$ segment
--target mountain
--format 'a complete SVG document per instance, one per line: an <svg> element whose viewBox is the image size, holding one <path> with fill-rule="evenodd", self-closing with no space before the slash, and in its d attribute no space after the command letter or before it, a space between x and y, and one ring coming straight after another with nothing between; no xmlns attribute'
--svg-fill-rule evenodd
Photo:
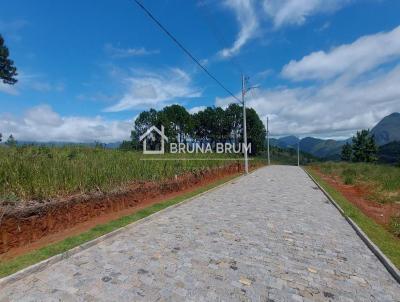
<svg viewBox="0 0 400 302"><path fill-rule="evenodd" d="M93 147L97 145L96 142L89 142L85 143L81 142L72 142L52 141L45 142L25 141L17 141L17 145L20 146L28 145L39 146L55 147L74 146L83 146ZM110 143L98 143L101 144L104 148L111 149L115 149L119 147L122 142L114 142Z"/></svg>
<svg viewBox="0 0 400 302"><path fill-rule="evenodd" d="M300 140L300 150L307 153L320 158L338 159L341 152L342 147L346 141L337 141L330 139L327 140L310 137L307 137ZM276 147L297 149L297 145L299 141L299 137L291 136L281 138L277 139L276 138L270 139L270 145Z"/></svg>
<svg viewBox="0 0 400 302"><path fill-rule="evenodd" d="M382 157L386 161L394 161L394 159L397 155L397 151L400 146L400 113L392 113L381 120L370 132L374 134L377 145L381 147L379 152L379 157ZM341 150L343 145L347 142L351 143L351 139L337 141L332 139L322 139L311 137L307 137L300 140L300 150L308 153L317 157L335 160L340 159ZM270 139L270 145L283 148L297 148L298 138L294 136L286 136L278 139L274 138ZM389 144L387 143L396 142L397 140L398 144Z"/></svg>
<svg viewBox="0 0 400 302"><path fill-rule="evenodd" d="M342 147L346 141L338 141L331 139L326 140L310 137L305 137L300 142L300 150L321 158L338 159L341 152Z"/></svg>
<svg viewBox="0 0 400 302"><path fill-rule="evenodd" d="M293 148L293 146L297 145L297 144L299 140L300 139L295 136L286 136L278 139L272 138L270 140L270 145L282 148Z"/></svg>
<svg viewBox="0 0 400 302"><path fill-rule="evenodd" d="M396 141L380 146L378 150L378 156L379 162L387 163L392 164L396 163L400 163L400 141Z"/></svg>
<svg viewBox="0 0 400 302"><path fill-rule="evenodd" d="M372 134L374 134L376 143L381 146L394 141L400 141L400 113L395 112L383 118L371 131Z"/></svg>

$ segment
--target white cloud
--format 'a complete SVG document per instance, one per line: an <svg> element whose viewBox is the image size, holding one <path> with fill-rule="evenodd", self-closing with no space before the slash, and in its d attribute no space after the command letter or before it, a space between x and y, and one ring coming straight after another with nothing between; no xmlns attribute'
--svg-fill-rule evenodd
<svg viewBox="0 0 400 302"><path fill-rule="evenodd" d="M181 69L173 68L160 73L156 73L144 71L138 72L134 75L125 79L127 90L117 104L116 104L105 109L106 112L116 112L133 109L146 109L150 107L159 108L166 105L171 101L178 98L192 98L201 96L201 91L193 87L191 77Z"/></svg>
<svg viewBox="0 0 400 302"><path fill-rule="evenodd" d="M230 56L236 55L249 39L253 38L256 32L259 25L259 22L255 12L255 8L252 0L225 0L224 4L230 9L234 11L238 22L240 27L240 30L233 45L229 48L222 49L218 54L223 58L232 57Z"/></svg>
<svg viewBox="0 0 400 302"><path fill-rule="evenodd" d="M19 93L15 86L3 83L0 79L0 92L2 92L6 94L13 95L18 95Z"/></svg>
<svg viewBox="0 0 400 302"><path fill-rule="evenodd" d="M5 84L0 80L0 92L3 92L7 94L14 95L18 95L21 91L26 90L32 90L44 93L45 92L49 92L53 91L60 92L64 91L65 87L62 82L52 82L48 81L46 76L42 74L30 74L23 71L19 71L17 77L18 82L16 84L12 85Z"/></svg>
<svg viewBox="0 0 400 302"><path fill-rule="evenodd" d="M328 52L320 51L314 52L304 57L299 61L290 61L289 64L285 65L282 71L282 75L286 78L298 81L311 79L316 80L321 79L325 80L344 74L349 77L353 77L371 70L380 65L400 58L400 26L391 31L362 37L350 44L346 44L335 48Z"/></svg>
<svg viewBox="0 0 400 302"><path fill-rule="evenodd" d="M189 109L188 108L188 112L192 114L198 113L200 111L204 111L206 108L206 106L195 106L197 107L193 107Z"/></svg>
<svg viewBox="0 0 400 302"><path fill-rule="evenodd" d="M348 0L264 0L263 7L265 12L272 20L275 28L278 28L289 25L301 25L305 23L307 18L313 15L335 11L352 1Z"/></svg>
<svg viewBox="0 0 400 302"><path fill-rule="evenodd" d="M17 140L24 141L30 141L47 142L51 141L68 142L90 142L99 141L107 143L112 142L121 141L129 138L133 123L129 121L107 120L100 116L93 117L71 116L61 116L57 113L53 111L51 107L47 105L40 105L30 109L21 117L16 117L9 115L3 115L0 119L0 131L4 137L8 137L11 133Z"/></svg>
<svg viewBox="0 0 400 302"><path fill-rule="evenodd" d="M235 13L240 29L235 41L232 46L221 50L218 53L219 57L224 58L228 58L238 54L245 44L259 34L260 30L265 22L272 22L273 29L277 30L286 26L300 26L304 24L308 18L314 15L333 12L355 1L353 0L265 0L261 1L249 0L225 0L223 5Z"/></svg>
<svg viewBox="0 0 400 302"><path fill-rule="evenodd" d="M158 50L147 50L147 49L143 47L137 48L121 48L115 47L111 44L106 44L104 48L107 53L113 58L124 58L131 57L148 55L157 54L161 51Z"/></svg>
<svg viewBox="0 0 400 302"><path fill-rule="evenodd" d="M270 128L272 135L312 135L324 137L338 137L349 136L357 130L364 128L371 128L383 117L393 112L400 112L400 69L400 63L386 74L376 74L366 79L361 80L355 83L338 80L325 85L300 88L279 88L267 90L255 91L255 96L248 94L247 105L255 109L265 122L268 114L270 118ZM228 99L216 99L216 106L226 105L232 100Z"/></svg>

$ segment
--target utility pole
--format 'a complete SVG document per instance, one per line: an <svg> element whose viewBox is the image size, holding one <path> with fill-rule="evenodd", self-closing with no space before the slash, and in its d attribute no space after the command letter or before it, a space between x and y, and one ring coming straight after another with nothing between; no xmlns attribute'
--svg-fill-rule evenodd
<svg viewBox="0 0 400 302"><path fill-rule="evenodd" d="M269 137L269 118L267 115L267 160L269 166L270 164L270 152Z"/></svg>
<svg viewBox="0 0 400 302"><path fill-rule="evenodd" d="M299 138L297 146L297 166L300 166L300 149L299 151L300 147L300 138Z"/></svg>
<svg viewBox="0 0 400 302"><path fill-rule="evenodd" d="M244 147L244 152L245 170L245 174L248 174L248 163L247 134L246 115L245 97L246 93L252 89L258 88L258 86L246 87L246 83L247 79L242 73L242 95L243 115L243 137L244 143L243 141Z"/></svg>
<svg viewBox="0 0 400 302"><path fill-rule="evenodd" d="M246 117L246 111L245 100L246 88L245 77L242 73L242 96L243 116L243 136L244 142L243 140L244 146L243 145L244 156L245 174L248 174L248 163L247 144L247 136Z"/></svg>

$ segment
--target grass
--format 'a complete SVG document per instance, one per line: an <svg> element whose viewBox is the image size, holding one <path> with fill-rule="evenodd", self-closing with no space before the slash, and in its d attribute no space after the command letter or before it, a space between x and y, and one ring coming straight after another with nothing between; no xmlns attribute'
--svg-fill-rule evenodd
<svg viewBox="0 0 400 302"><path fill-rule="evenodd" d="M177 204L187 199L202 193L224 183L238 176L229 176L208 185L187 193L178 196L160 203L155 204L147 208L140 210L135 213L104 224L99 225L79 235L73 236L26 254L7 261L0 261L0 277L4 277L20 270L24 268L49 258L53 256L67 251L75 247L108 233L155 213L170 206Z"/></svg>
<svg viewBox="0 0 400 302"><path fill-rule="evenodd" d="M382 203L400 202L400 167L378 164L364 163L326 162L315 165L323 174L330 175L336 175L340 177L345 184L351 185L355 184L368 185L369 187L374 189L368 198L374 201Z"/></svg>
<svg viewBox="0 0 400 302"><path fill-rule="evenodd" d="M308 171L329 194L340 206L343 210L346 216L351 218L365 233L381 250L393 263L396 267L400 269L400 239L396 237L383 227L374 222L373 220L365 215L355 206L348 201L341 193L337 191L318 176L312 169L308 168ZM334 170L334 168L330 167L328 169Z"/></svg>
<svg viewBox="0 0 400 302"><path fill-rule="evenodd" d="M226 165L234 163L228 155L214 154L167 154L163 157L178 157L202 159L203 160L186 160L150 161L140 160L148 157L139 152L115 150L99 148L78 146L55 147L35 146L25 146L9 148L0 145L0 201L17 202L21 200L40 200L80 193L86 193L97 191L107 192L127 184L133 181L156 181L172 178L176 175L189 172L196 173L202 170ZM239 163L241 159L237 157Z"/></svg>

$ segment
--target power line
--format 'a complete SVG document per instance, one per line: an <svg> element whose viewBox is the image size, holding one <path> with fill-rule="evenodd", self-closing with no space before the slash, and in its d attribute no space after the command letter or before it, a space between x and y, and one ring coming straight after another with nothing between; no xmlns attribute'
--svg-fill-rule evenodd
<svg viewBox="0 0 400 302"><path fill-rule="evenodd" d="M204 8L203 12L205 12L203 15L203 20L205 20L208 27L219 44L223 49L227 47L228 44L226 39L224 37L221 30L220 31L213 17L209 6L206 2L202 2L202 7ZM233 56L229 56L228 59L232 64L239 72L240 74L244 74L245 73L243 70L242 66Z"/></svg>
<svg viewBox="0 0 400 302"><path fill-rule="evenodd" d="M206 67L201 64L181 43L159 22L147 8L143 6L144 5L137 0L134 0L135 3L153 20L162 30L166 34L188 55L206 74L210 77L222 88L235 99L239 102L242 102L227 88L214 76L208 71Z"/></svg>

